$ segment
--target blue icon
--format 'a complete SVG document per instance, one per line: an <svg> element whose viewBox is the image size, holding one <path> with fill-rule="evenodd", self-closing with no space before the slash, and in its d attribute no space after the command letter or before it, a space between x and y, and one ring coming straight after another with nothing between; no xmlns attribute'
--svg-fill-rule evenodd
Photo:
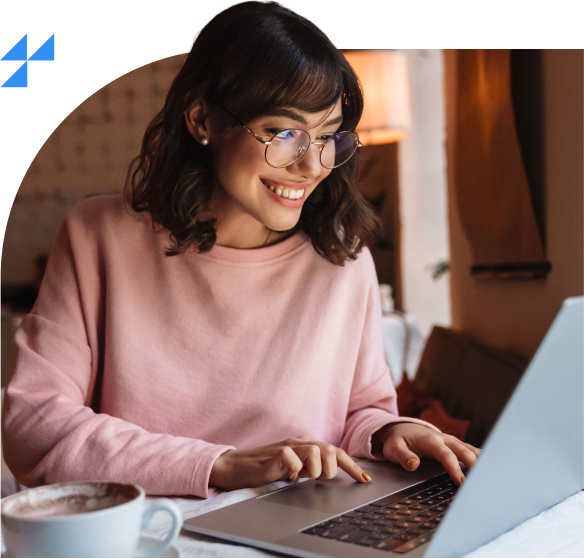
<svg viewBox="0 0 584 559"><path fill-rule="evenodd" d="M24 64L0 87L27 87L28 83L28 61L54 61L54 34L30 57L27 56L27 34L13 46L7 54L0 59L3 61L24 61Z"/></svg>

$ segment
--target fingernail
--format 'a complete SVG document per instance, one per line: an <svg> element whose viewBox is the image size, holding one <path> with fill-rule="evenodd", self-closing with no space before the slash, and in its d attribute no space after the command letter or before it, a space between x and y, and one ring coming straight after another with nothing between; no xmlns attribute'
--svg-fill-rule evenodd
<svg viewBox="0 0 584 559"><path fill-rule="evenodd" d="M465 476L463 476L465 475L461 476L460 480L460 484L462 484L465 480Z"/></svg>
<svg viewBox="0 0 584 559"><path fill-rule="evenodd" d="M411 458L407 463L407 468L409 469L413 469L417 462L417 459L413 458Z"/></svg>
<svg viewBox="0 0 584 559"><path fill-rule="evenodd" d="M367 473L363 472L362 475L363 479L368 482L372 479Z"/></svg>
<svg viewBox="0 0 584 559"><path fill-rule="evenodd" d="M290 478L291 481L295 481L297 479L298 475L299 474L295 474L294 477Z"/></svg>

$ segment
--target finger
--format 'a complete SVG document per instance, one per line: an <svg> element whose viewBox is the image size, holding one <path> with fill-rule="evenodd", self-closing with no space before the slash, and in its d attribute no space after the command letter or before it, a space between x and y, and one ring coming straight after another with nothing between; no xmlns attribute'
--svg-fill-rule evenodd
<svg viewBox="0 0 584 559"><path fill-rule="evenodd" d="M481 449L477 448L473 446L468 443L462 442L462 444L463 444L468 448L478 457L481 453Z"/></svg>
<svg viewBox="0 0 584 559"><path fill-rule="evenodd" d="M444 467L453 481L459 485L461 485L464 480L464 476L460 467L457 456L454 453L445 443L442 437L429 437L420 442L420 450L426 455L439 461Z"/></svg>
<svg viewBox="0 0 584 559"><path fill-rule="evenodd" d="M413 471L417 469L420 463L420 458L408 446L403 437L397 437L393 443L392 448L391 455L386 457L391 461L398 463L405 469L409 471Z"/></svg>
<svg viewBox="0 0 584 559"><path fill-rule="evenodd" d="M321 452L319 446L315 444L311 445L302 445L294 447L294 451L299 457L303 464L303 466L301 477L309 477L315 479L321 475L322 471L322 465Z"/></svg>
<svg viewBox="0 0 584 559"><path fill-rule="evenodd" d="M290 479L294 479L303 467L302 461L292 448L288 446L282 446L275 455L273 460L275 467L280 466L280 470L281 475L286 474Z"/></svg>
<svg viewBox="0 0 584 559"><path fill-rule="evenodd" d="M454 453L460 461L464 463L467 468L471 468L474 464L476 462L477 456L474 452L462 443L461 441L454 437L450 438L446 438L445 443Z"/></svg>
<svg viewBox="0 0 584 559"><path fill-rule="evenodd" d="M350 458L346 452L335 446L337 468L339 467L357 481L362 482L367 482L371 481L371 477L365 472ZM311 437L306 435L287 441L288 443L298 445L304 445L315 444L320 446L326 444ZM302 477L303 473L298 474Z"/></svg>
<svg viewBox="0 0 584 559"><path fill-rule="evenodd" d="M337 463L340 468L347 473L357 481L362 482L371 482L371 477L358 466L349 456L345 451L337 447L336 450L336 455Z"/></svg>
<svg viewBox="0 0 584 559"><path fill-rule="evenodd" d="M336 452L336 448L333 444L323 443L325 444L319 445L321 454L322 468L322 472L318 479L331 479L336 476L338 467L337 464Z"/></svg>

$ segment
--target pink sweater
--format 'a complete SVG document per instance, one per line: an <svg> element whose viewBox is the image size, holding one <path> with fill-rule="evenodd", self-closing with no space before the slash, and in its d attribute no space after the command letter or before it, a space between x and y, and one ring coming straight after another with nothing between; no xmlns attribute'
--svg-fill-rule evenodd
<svg viewBox="0 0 584 559"><path fill-rule="evenodd" d="M76 205L68 214L53 247L37 303L15 334L17 357L2 412L2 441L6 463L26 487L70 480L108 480L138 483L150 494L209 496L208 480L213 463L226 450L251 448L306 434L341 447L351 455L379 459L371 455L371 435L383 425L399 420L395 392L384 356L377 277L370 251L364 248L357 259L336 267L319 255L303 232L271 246L246 250L217 246L203 255L191 250L180 256L166 257L163 249L169 245L168 231L153 233L147 213L138 214L124 207L122 195L96 196Z"/></svg>

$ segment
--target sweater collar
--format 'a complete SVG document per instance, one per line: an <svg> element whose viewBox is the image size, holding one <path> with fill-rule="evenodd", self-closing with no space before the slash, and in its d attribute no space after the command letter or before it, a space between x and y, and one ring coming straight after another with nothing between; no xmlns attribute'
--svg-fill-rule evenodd
<svg viewBox="0 0 584 559"><path fill-rule="evenodd" d="M264 247L249 249L241 249L230 247L215 245L208 251L203 253L199 253L202 257L207 257L212 259L243 264L248 263L257 263L270 261L296 251L297 248L310 241L308 235L302 231L298 231L289 237L275 244Z"/></svg>

